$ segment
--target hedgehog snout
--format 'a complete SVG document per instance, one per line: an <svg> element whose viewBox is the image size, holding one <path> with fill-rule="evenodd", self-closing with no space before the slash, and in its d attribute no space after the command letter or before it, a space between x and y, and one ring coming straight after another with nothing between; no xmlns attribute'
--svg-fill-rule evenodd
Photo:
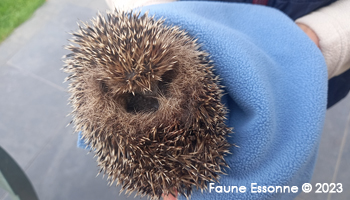
<svg viewBox="0 0 350 200"><path fill-rule="evenodd" d="M126 101L126 111L129 113L134 113L134 114L142 112L143 113L149 113L157 111L159 108L159 103L158 99L160 96L167 97L169 86L176 75L176 73L174 70L170 70L166 72L161 76L161 80L157 81L155 80L149 84L151 85L150 90L142 91L144 92L139 92L136 90L132 92L127 94L125 99Z"/></svg>
<svg viewBox="0 0 350 200"><path fill-rule="evenodd" d="M157 111L159 107L159 103L155 95L148 95L144 94L136 93L135 94L129 93L126 98L126 108L127 112L131 113L146 112L153 112Z"/></svg>

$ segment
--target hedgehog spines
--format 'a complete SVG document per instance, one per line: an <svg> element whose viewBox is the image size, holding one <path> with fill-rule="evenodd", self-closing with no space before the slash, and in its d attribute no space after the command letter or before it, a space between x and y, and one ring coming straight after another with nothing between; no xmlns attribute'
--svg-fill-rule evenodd
<svg viewBox="0 0 350 200"><path fill-rule="evenodd" d="M145 14L120 12L108 13L105 19L100 13L97 18L92 20L92 25L85 23L73 34L72 45L66 46L72 53L68 53L63 70L70 74L66 79L70 81L69 90L71 94L70 102L73 108L72 113L76 131L83 131L83 136L96 155L98 164L112 185L115 181L128 193L134 191L140 195L148 195L152 199L159 199L162 194L173 193L174 188L181 194L189 197L194 186L202 190L207 188L207 183L218 179L227 165L224 159L231 145L226 141L226 137L232 130L224 124L227 110L221 102L223 92L219 78L213 74L213 66L206 52L202 51L200 45L188 33L176 26L171 27L166 25L164 19L158 20Z"/></svg>

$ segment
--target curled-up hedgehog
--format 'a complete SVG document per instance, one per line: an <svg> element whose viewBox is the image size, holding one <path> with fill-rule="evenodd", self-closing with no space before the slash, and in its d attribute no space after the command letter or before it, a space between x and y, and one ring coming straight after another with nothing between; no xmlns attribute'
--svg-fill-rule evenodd
<svg viewBox="0 0 350 200"><path fill-rule="evenodd" d="M217 181L227 165L223 157L229 153L230 144L225 139L232 130L224 124L227 110L221 102L223 90L219 83L219 77L213 74L213 65L207 53L203 51L197 41L185 31L176 26L166 26L163 20L157 20L145 14L115 11L104 16L100 15L89 24L84 23L73 35L72 44L66 47L71 53L66 56L64 70L69 76L65 79L70 81L69 90L71 94L70 101L73 108L72 115L76 131L81 131L85 141L96 154L99 167L108 177L110 184L115 182L128 192L135 192L142 196L148 195L152 199L160 199L162 194L173 194L174 189L180 194L189 197L193 188L206 189L208 182Z"/></svg>

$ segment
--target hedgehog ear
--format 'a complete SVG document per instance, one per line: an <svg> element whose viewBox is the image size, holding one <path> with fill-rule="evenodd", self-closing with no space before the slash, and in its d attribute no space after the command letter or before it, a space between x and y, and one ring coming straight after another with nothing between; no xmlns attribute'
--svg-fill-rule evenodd
<svg viewBox="0 0 350 200"><path fill-rule="evenodd" d="M170 70L166 72L161 76L161 81L158 82L158 86L157 84L160 93L165 96L168 94L169 85L177 76L178 75L175 70ZM174 66L174 69L176 69L176 66Z"/></svg>

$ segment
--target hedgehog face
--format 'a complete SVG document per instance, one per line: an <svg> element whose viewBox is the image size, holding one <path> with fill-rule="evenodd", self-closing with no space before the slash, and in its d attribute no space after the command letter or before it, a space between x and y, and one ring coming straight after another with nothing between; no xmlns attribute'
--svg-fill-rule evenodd
<svg viewBox="0 0 350 200"><path fill-rule="evenodd" d="M148 195L153 199L159 199L163 193L167 194L175 188L181 195L190 196L192 185L204 190L209 181L216 181L225 166L224 155L228 153L230 145L225 138L231 131L224 123L227 110L220 101L223 91L216 76L212 73L212 65L205 53L191 36L177 26L171 27L164 25L164 21L133 13L116 12L105 17L100 15L89 24L81 26L78 32L73 33L74 37L71 41L78 46L70 45L66 48L73 52L66 57L64 71L70 74L66 79L70 81L69 90L71 94L70 102L73 108L72 113L76 131L83 131L83 136L87 143L96 152L98 164L103 172L108 175L111 184L115 181L129 192L135 191L142 195Z"/></svg>

